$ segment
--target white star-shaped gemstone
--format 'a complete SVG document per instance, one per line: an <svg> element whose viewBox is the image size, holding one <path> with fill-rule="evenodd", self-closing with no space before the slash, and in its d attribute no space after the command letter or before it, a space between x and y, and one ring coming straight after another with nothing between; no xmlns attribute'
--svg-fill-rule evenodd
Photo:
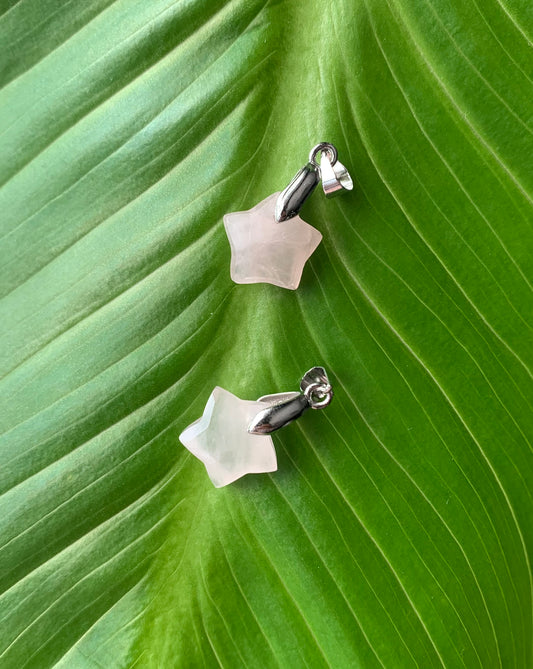
<svg viewBox="0 0 533 669"><path fill-rule="evenodd" d="M271 437L267 435L256 435L248 433L248 426L254 417L265 408L265 403L242 400L217 385L210 395L202 417L187 427L178 438L186 448L204 463L209 476L215 487L222 487L249 473L273 472L277 470L276 454Z"/></svg>
<svg viewBox="0 0 533 669"><path fill-rule="evenodd" d="M259 283L264 282L293 290L298 287L305 263L323 238L320 232L297 216L278 224L274 216L275 205L280 193L275 193L247 211L235 212L224 215L224 224L231 248L231 277L235 283Z"/></svg>

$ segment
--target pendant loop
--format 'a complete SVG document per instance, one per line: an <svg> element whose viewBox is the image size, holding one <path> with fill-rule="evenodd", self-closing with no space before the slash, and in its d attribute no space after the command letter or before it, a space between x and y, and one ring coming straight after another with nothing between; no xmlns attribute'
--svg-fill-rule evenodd
<svg viewBox="0 0 533 669"><path fill-rule="evenodd" d="M311 149L309 156L309 162L316 166L316 167L320 169L321 165L316 159L318 154L327 155L331 163L334 164L336 163L338 158L338 154L337 150L335 146L327 142L320 142Z"/></svg>
<svg viewBox="0 0 533 669"><path fill-rule="evenodd" d="M326 197L333 197L343 190L351 191L353 188L353 182L346 168L339 161L331 162L327 152L323 152L322 155L320 167L321 172L323 189Z"/></svg>

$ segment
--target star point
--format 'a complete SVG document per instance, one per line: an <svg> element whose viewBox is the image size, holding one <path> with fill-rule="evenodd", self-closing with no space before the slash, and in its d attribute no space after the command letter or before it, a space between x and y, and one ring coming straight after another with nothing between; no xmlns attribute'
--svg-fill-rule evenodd
<svg viewBox="0 0 533 669"><path fill-rule="evenodd" d="M231 277L235 283L267 283L293 290L298 287L305 263L320 243L322 236L320 232L297 216L282 223L277 223L274 216L275 206L279 193L275 193L247 211L235 212L224 215L224 223L231 249Z"/></svg>

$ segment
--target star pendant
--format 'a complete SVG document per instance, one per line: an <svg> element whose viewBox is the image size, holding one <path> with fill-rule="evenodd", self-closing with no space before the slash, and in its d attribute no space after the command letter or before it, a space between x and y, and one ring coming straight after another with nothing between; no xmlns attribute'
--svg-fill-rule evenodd
<svg viewBox="0 0 533 669"><path fill-rule="evenodd" d="M274 216L275 205L280 193L275 193L247 211L235 212L224 215L224 223L231 249L231 277L235 283L267 283L293 290L298 287L305 263L320 243L322 236L320 232L297 216L278 224Z"/></svg>
<svg viewBox="0 0 533 669"><path fill-rule="evenodd" d="M210 395L202 417L187 427L179 437L183 445L194 455L204 463L208 474L215 487L222 487L249 473L273 472L277 470L277 460L272 438L267 435L257 435L248 433L248 427L254 417L265 408L265 403L242 400L224 389L217 386Z"/></svg>

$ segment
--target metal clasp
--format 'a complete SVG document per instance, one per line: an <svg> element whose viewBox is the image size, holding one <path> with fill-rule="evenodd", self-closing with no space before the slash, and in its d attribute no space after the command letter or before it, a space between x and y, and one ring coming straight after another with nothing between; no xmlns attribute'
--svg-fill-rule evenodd
<svg viewBox="0 0 533 669"><path fill-rule="evenodd" d="M330 404L333 395L333 391L324 367L312 367L303 377L300 384L300 392L278 393L261 397L258 401L269 405L257 414L251 422L247 431L252 434L269 434L283 427L298 418L308 409L321 409Z"/></svg>
<svg viewBox="0 0 533 669"><path fill-rule="evenodd" d="M289 184L278 197L275 209L275 218L277 222L283 222L297 215L304 203L309 198L321 178L325 197L331 197L344 190L353 190L353 182L346 168L338 159L337 149L331 143L321 142L311 149L309 156L309 162L301 168ZM317 158L320 153L322 159L318 163Z"/></svg>

